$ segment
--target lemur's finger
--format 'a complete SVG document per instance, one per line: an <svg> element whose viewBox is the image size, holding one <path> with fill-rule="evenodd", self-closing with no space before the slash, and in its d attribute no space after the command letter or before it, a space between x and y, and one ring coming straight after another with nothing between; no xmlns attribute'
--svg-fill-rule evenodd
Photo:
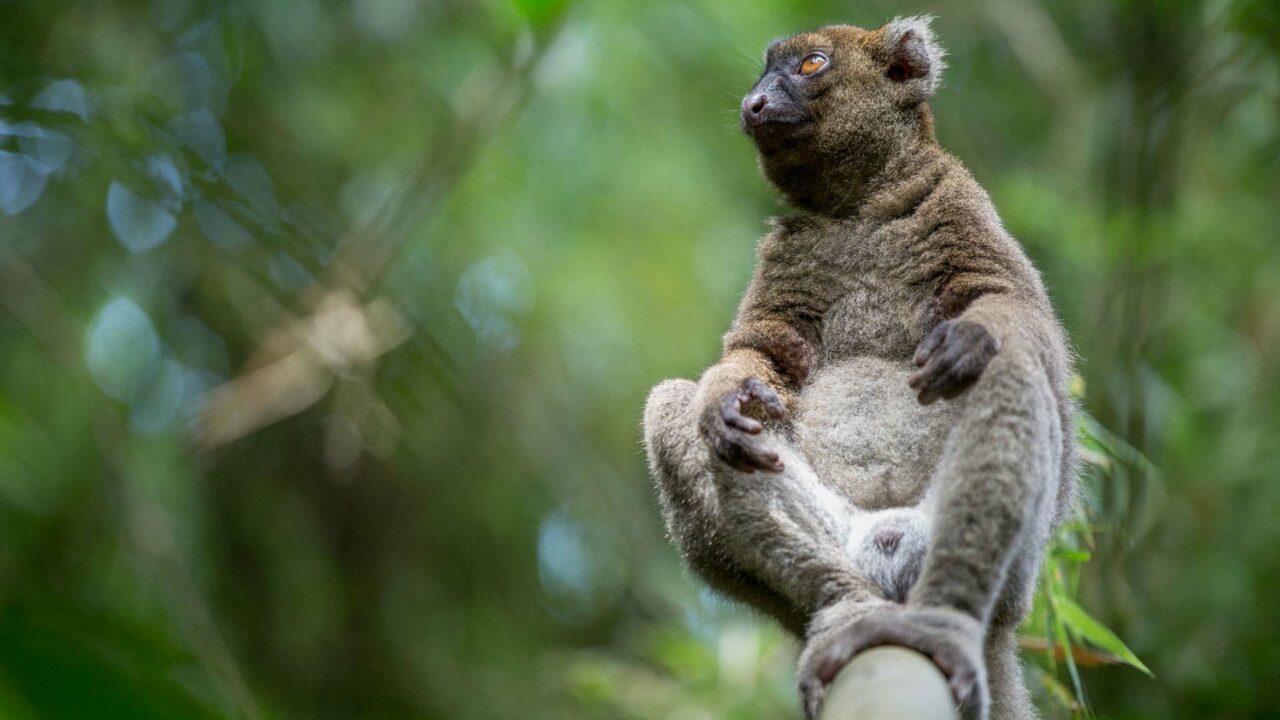
<svg viewBox="0 0 1280 720"><path fill-rule="evenodd" d="M920 402L927 405L939 398L948 385L954 382L954 370L964 351L949 345L941 352L936 354L931 358L926 366L909 377L908 384L918 392Z"/></svg>
<svg viewBox="0 0 1280 720"><path fill-rule="evenodd" d="M953 325L941 347L934 350L926 365L908 377L908 384L918 392L921 404L929 404L940 398L951 399L961 394L978 379L999 349L1000 344L983 326L970 322L960 322Z"/></svg>
<svg viewBox="0 0 1280 720"><path fill-rule="evenodd" d="M735 469L749 473L761 470L772 472L780 471L783 467L778 453L765 445L761 436L743 429L738 425L753 423L760 427L759 422L738 415L736 420L732 414L737 412L732 403L727 403L722 407L723 415L708 430L707 435L713 455Z"/></svg>
<svg viewBox="0 0 1280 720"><path fill-rule="evenodd" d="M766 448L753 437L738 433L737 437L730 438L724 449L722 457L730 466L738 470L751 473L760 470L774 472L782 470L783 465L777 452Z"/></svg>
<svg viewBox="0 0 1280 720"><path fill-rule="evenodd" d="M914 364L918 367L924 366L930 357L943 342L952 323L944 321L933 328L930 332L918 346L913 359Z"/></svg>
<svg viewBox="0 0 1280 720"><path fill-rule="evenodd" d="M759 434L763 429L763 425L758 421L752 418L738 414L726 416L725 421L727 425L734 428L750 434Z"/></svg>
<svg viewBox="0 0 1280 720"><path fill-rule="evenodd" d="M781 400L775 391L757 378L750 377L742 382L743 393L759 402L773 419L781 419L785 414L785 409Z"/></svg>
<svg viewBox="0 0 1280 720"><path fill-rule="evenodd" d="M777 452L765 447L754 438L750 438L743 446L743 450L750 459L755 469L776 472L783 469L783 465Z"/></svg>
<svg viewBox="0 0 1280 720"><path fill-rule="evenodd" d="M742 406L746 399L743 394L731 394L725 396L721 403L721 416L727 426L752 434L759 434L763 429L763 425L758 421L742 414Z"/></svg>
<svg viewBox="0 0 1280 720"><path fill-rule="evenodd" d="M959 360L964 350L952 343L948 343L939 348L934 350L921 368L910 375L908 379L908 384L915 389L920 390L928 385L939 376L943 374Z"/></svg>
<svg viewBox="0 0 1280 720"><path fill-rule="evenodd" d="M753 438L743 447L755 466L759 469L774 472L780 471L783 465L777 452L767 448Z"/></svg>

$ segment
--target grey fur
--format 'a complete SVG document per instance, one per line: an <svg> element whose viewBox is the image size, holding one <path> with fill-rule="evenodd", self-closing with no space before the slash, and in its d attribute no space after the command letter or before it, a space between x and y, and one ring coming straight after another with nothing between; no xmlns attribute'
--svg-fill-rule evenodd
<svg viewBox="0 0 1280 720"><path fill-rule="evenodd" d="M724 356L695 382L664 381L651 392L644 416L645 441L668 527L690 567L714 587L767 613L806 641L798 669L806 712L815 713L827 683L853 654L875 644L899 644L921 650L944 670L966 718L1033 718L1019 669L1014 631L1030 606L1043 545L1071 504L1074 482L1073 409L1066 388L1073 360L1038 273L1002 225L987 195L957 159L937 145L927 99L938 86L943 57L925 18L907 18L873 31L839 25L789 38L769 48L764 74L744 102L744 128L758 146L763 172L801 213L780 219L758 245L759 262L724 344ZM866 512L917 506L928 494L928 550L904 605L889 600L894 571L915 572L847 547ZM801 77L798 63L815 50L831 59L820 72ZM767 109L749 116L746 107L764 94Z"/></svg>
<svg viewBox="0 0 1280 720"><path fill-rule="evenodd" d="M931 519L928 513L921 507L887 509L873 512L854 512L846 548L856 568L876 584L887 599L897 602L905 602L909 591L919 577L927 551L930 535Z"/></svg>

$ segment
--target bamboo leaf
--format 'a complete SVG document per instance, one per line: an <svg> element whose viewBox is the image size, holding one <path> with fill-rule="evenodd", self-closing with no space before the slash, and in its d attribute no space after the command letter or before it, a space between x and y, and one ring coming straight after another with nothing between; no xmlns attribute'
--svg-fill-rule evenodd
<svg viewBox="0 0 1280 720"><path fill-rule="evenodd" d="M1083 563L1088 562L1091 558L1091 552L1082 550L1074 550L1066 548L1056 548L1051 551L1052 557L1059 560L1076 563Z"/></svg>
<svg viewBox="0 0 1280 720"><path fill-rule="evenodd" d="M1074 698L1071 691L1062 684L1053 674L1046 672L1042 672L1040 676L1043 685L1050 696L1064 708L1072 712L1078 712L1081 708L1080 704Z"/></svg>
<svg viewBox="0 0 1280 720"><path fill-rule="evenodd" d="M1070 598L1059 596L1056 600L1057 614L1077 637L1104 650L1113 654L1127 664L1154 678L1153 673L1113 632L1091 616Z"/></svg>
<svg viewBox="0 0 1280 720"><path fill-rule="evenodd" d="M1063 648L1064 654L1063 658L1067 666L1068 674L1072 681L1075 696L1081 705L1085 705L1083 687L1073 655L1070 640L1065 622L1061 612L1061 604L1070 600L1061 593L1061 589L1057 583L1051 583L1048 599L1053 619L1052 630L1058 645Z"/></svg>

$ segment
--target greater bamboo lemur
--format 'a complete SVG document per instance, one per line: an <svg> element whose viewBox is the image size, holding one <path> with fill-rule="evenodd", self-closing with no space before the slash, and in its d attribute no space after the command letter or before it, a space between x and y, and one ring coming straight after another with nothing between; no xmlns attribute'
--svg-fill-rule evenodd
<svg viewBox="0 0 1280 720"><path fill-rule="evenodd" d="M967 718L1028 718L1034 716L1018 663L1015 629L1029 608L1044 542L1071 505L1074 483L1073 406L1066 389L1073 356L1036 270L1003 226L987 194L957 159L937 145L928 100L938 86L944 58L926 17L898 18L875 30L836 25L786 38L768 47L763 74L742 102L742 128L755 143L763 172L798 213L777 220L758 246L758 265L725 340L723 357L696 382L669 379L652 390L644 413L645 442L670 531L690 567L714 587L773 616L805 641L798 674L806 713L816 714L828 683L854 654L872 645L897 644L920 650L940 667ZM859 512L916 506L929 490L928 552L904 603L890 601L881 586L860 569L848 545Z"/></svg>

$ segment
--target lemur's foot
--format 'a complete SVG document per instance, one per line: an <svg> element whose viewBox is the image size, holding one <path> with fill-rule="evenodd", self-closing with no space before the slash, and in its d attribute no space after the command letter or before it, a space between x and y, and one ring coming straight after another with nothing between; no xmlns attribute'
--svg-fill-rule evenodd
<svg viewBox="0 0 1280 720"><path fill-rule="evenodd" d="M761 434L765 426L748 412L761 409L769 418L781 419L785 412L783 402L772 389L756 378L752 377L744 380L737 389L726 394L704 410L700 423L700 430L714 455L735 469L746 472L761 470L776 472L783 469L783 464L776 450L766 447Z"/></svg>
<svg viewBox="0 0 1280 720"><path fill-rule="evenodd" d="M967 720L984 720L988 717L989 698L983 654L984 632L978 620L958 611L941 608L905 607L885 604L855 619L838 631L812 637L801 656L799 675L802 700L808 718L815 718L825 697L827 686L856 654L871 647L895 645L915 650L931 659L945 676L961 714Z"/></svg>
<svg viewBox="0 0 1280 720"><path fill-rule="evenodd" d="M920 368L909 377L908 384L917 391L920 404L930 404L940 397L950 399L959 395L977 380L1000 348L1000 342L981 324L966 320L947 320L937 325L918 346L914 356L914 364Z"/></svg>
<svg viewBox="0 0 1280 720"><path fill-rule="evenodd" d="M849 598L832 604L818 611L810 621L805 634L805 643L798 662L801 695L808 717L814 717L825 696L826 683L807 683L805 679L816 675L809 669L816 666L816 657L840 638L848 628L863 618L893 608L895 604L883 599L856 599Z"/></svg>

